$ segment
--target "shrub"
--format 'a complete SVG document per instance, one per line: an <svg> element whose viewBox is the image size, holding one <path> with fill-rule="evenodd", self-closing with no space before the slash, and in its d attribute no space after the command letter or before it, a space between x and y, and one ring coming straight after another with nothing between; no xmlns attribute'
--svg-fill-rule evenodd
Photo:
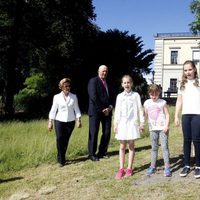
<svg viewBox="0 0 200 200"><path fill-rule="evenodd" d="M26 79L24 83L25 88L21 89L17 95L15 95L14 102L15 110L17 111L22 110L26 112L33 112L42 111L44 106L43 106L47 96L47 82L45 76L41 73L32 73L30 77L26 78Z"/></svg>

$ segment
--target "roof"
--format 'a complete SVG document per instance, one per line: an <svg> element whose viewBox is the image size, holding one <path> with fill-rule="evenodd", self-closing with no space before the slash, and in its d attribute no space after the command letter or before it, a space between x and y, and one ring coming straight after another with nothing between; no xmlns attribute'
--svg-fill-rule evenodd
<svg viewBox="0 0 200 200"><path fill-rule="evenodd" d="M158 33L153 37L158 38L167 38L174 37L172 38L177 37L200 37L200 34L196 34L189 32L179 32L175 33Z"/></svg>

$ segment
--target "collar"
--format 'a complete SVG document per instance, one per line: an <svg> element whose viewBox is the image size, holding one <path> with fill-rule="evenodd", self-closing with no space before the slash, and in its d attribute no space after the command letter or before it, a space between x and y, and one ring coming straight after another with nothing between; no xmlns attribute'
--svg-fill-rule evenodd
<svg viewBox="0 0 200 200"><path fill-rule="evenodd" d="M187 82L190 83L194 83L195 81L195 79L189 80L191 79L187 79Z"/></svg>
<svg viewBox="0 0 200 200"><path fill-rule="evenodd" d="M132 89L130 92L128 92L124 91L123 94L125 96L131 96L133 93Z"/></svg>
<svg viewBox="0 0 200 200"><path fill-rule="evenodd" d="M70 95L70 91L67 96L65 94L62 90L61 93L61 94L66 97L69 97Z"/></svg>

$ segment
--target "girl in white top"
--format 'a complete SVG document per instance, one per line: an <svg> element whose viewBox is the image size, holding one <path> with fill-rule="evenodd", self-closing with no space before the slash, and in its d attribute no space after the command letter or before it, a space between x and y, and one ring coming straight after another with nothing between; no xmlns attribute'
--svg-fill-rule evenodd
<svg viewBox="0 0 200 200"><path fill-rule="evenodd" d="M134 140L140 138L140 131L143 130L144 122L143 110L141 102L140 95L136 92L132 91L133 83L132 77L128 75L124 75L122 78L122 82L121 84L124 90L122 93L118 94L116 101L115 111L114 116L114 126L115 138L120 141L119 159L120 163L120 168L116 175L115 179L121 179L124 175L128 177L128 176L132 176L133 172L132 166L133 164L134 156L135 152L134 147ZM126 145L128 142L129 148L128 166L126 171L125 173L124 167L125 155Z"/></svg>
<svg viewBox="0 0 200 200"><path fill-rule="evenodd" d="M183 65L183 72L182 79L180 83L180 86L178 90L178 96L176 104L175 119L175 126L179 126L180 122L179 121L179 113L182 108L182 127L184 139L183 152L184 150L184 169L180 172L180 176L183 177L187 176L190 171L190 163L191 145L192 141L194 145L195 155L195 162L196 166L194 172L194 178L200 178L200 87L199 80L196 67L193 61L187 60Z"/></svg>
<svg viewBox="0 0 200 200"><path fill-rule="evenodd" d="M68 78L63 78L59 83L59 88L61 91L60 93L55 95L53 99L53 103L51 109L49 113L49 118L48 129L51 131L53 127L53 121L54 119L56 135L57 151L57 158L58 162L61 167L65 165L65 156L67 149L69 140L75 125L75 121L76 119L77 127L80 128L81 126L81 113L78 104L77 96L76 95L71 93L70 91L71 87L71 80Z"/></svg>

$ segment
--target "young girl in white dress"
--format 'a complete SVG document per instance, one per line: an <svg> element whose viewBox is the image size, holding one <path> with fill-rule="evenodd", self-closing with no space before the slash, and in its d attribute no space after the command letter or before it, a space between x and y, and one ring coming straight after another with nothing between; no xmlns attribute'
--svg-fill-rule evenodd
<svg viewBox="0 0 200 200"><path fill-rule="evenodd" d="M118 94L116 101L115 111L114 116L114 126L115 138L120 141L119 157L120 167L120 168L115 177L116 179L120 179L124 176L128 177L133 175L133 162L135 153L134 146L134 140L140 138L140 131L144 129L144 118L140 95L132 90L133 85L133 81L130 75L123 75L122 80L121 84L124 90L122 93ZM125 172L124 168L125 156L126 144L128 143L129 150L128 161L128 166Z"/></svg>

